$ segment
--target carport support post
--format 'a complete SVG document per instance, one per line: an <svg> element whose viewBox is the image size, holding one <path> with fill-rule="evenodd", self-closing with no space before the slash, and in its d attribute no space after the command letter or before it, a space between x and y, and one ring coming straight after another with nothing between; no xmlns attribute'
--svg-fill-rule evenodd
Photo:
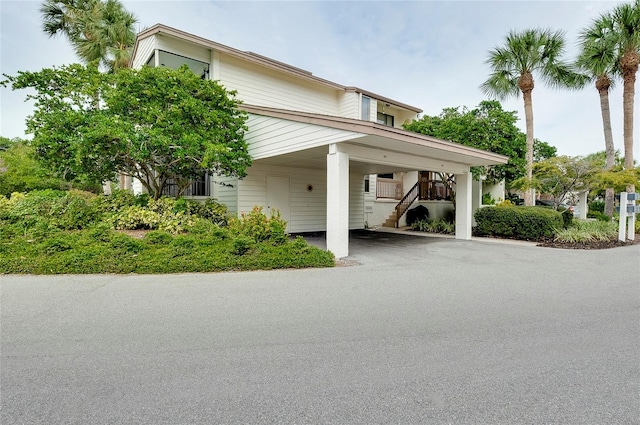
<svg viewBox="0 0 640 425"><path fill-rule="evenodd" d="M327 211L326 216L327 224L326 228L327 232L326 236L327 250L332 252L336 258L340 258L348 256L349 234L349 156L346 152L341 152L338 144L331 144L329 147L329 152L327 156Z"/></svg>
<svg viewBox="0 0 640 425"><path fill-rule="evenodd" d="M462 174L455 174L456 191L455 198L455 239L471 240L472 219L472 214L473 210L472 205L472 175L469 171Z"/></svg>

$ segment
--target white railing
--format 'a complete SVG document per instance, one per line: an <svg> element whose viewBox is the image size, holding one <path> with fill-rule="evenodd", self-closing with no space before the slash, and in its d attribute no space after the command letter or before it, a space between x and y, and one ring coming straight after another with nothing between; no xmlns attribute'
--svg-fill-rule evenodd
<svg viewBox="0 0 640 425"><path fill-rule="evenodd" d="M401 180L394 180L390 179L376 178L376 198L383 198L400 200L403 196L403 188Z"/></svg>

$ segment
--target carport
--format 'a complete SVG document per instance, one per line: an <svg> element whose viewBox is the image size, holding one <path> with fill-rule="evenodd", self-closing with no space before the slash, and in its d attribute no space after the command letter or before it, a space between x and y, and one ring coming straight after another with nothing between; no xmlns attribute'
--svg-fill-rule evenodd
<svg viewBox="0 0 640 425"><path fill-rule="evenodd" d="M471 239L472 213L472 176L469 167L503 164L508 161L508 157L369 121L249 105L241 106L252 116L260 116L264 124L257 130L251 130L247 136L251 154L255 161L278 166L293 166L326 170L327 182L326 217L326 247L338 258L349 256L349 175L355 172L362 175L404 171L429 170L454 174L456 181L456 221L455 238L467 240ZM285 132L291 132L292 123L302 124L293 142L277 144L273 140L280 140ZM264 116L269 120L266 126Z"/></svg>

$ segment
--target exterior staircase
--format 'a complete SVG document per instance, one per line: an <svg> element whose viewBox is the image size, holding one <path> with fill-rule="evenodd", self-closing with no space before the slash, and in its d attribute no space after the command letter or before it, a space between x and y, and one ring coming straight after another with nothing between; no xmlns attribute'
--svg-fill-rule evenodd
<svg viewBox="0 0 640 425"><path fill-rule="evenodd" d="M397 217L397 212L398 211L394 210L385 221L382 225L384 227L396 227Z"/></svg>
<svg viewBox="0 0 640 425"><path fill-rule="evenodd" d="M404 196L400 201L395 207L395 209L383 224L383 227L399 227L399 222L400 218L404 215L409 208L418 197L420 192L420 182L417 182Z"/></svg>

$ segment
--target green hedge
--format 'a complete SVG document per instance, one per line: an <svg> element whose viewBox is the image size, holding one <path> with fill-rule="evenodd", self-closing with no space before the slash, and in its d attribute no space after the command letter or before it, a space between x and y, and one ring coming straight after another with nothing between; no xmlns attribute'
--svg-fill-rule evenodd
<svg viewBox="0 0 640 425"><path fill-rule="evenodd" d="M202 204L192 200L162 198L155 200L118 191L110 196L97 196L86 192L45 190L11 194L11 199L0 195L0 274L17 273L51 274L66 273L163 273L315 267L330 267L334 265L333 253L308 245L303 239L290 240L286 232L286 223L277 213L267 217L259 207L228 222L226 207L211 199ZM147 229L148 233L141 239L132 237L119 230Z"/></svg>
<svg viewBox="0 0 640 425"><path fill-rule="evenodd" d="M550 209L538 207L487 207L478 210L475 215L476 224L475 233L479 236L492 236L536 241L553 237L557 229L563 228L563 219L562 214L557 211Z"/></svg>

